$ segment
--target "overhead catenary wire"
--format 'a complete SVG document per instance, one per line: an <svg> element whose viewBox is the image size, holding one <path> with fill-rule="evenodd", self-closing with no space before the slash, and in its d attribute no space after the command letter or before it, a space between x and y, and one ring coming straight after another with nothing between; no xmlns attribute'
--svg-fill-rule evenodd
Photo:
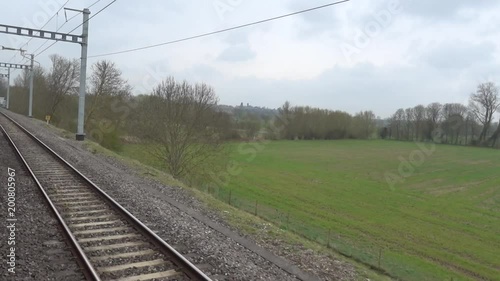
<svg viewBox="0 0 500 281"><path fill-rule="evenodd" d="M56 12L52 17L48 19L46 23L41 27L38 29L43 29L54 17L58 16L58 14L66 5L70 0L67 0ZM18 48L21 49L29 44L34 38L32 37L25 43L20 47ZM8 61L10 61L15 58L16 54Z"/></svg>
<svg viewBox="0 0 500 281"><path fill-rule="evenodd" d="M93 6L103 0L98 0L94 2L94 3L87 7L89 9Z"/></svg>
<svg viewBox="0 0 500 281"><path fill-rule="evenodd" d="M56 31L57 32L61 29L70 21L78 16L80 14L76 14L70 18L66 20L66 22L61 25ZM44 46L51 40L47 39L36 49L31 53L35 53ZM18 62L18 64L22 64L20 63L25 60L25 58L21 58L21 61Z"/></svg>
<svg viewBox="0 0 500 281"><path fill-rule="evenodd" d="M96 16L104 10L108 8L110 6L118 0L114 0L108 4L100 10L90 17L87 21L83 22L67 33L69 36L69 33L73 32L75 30L81 26L86 22L90 20L94 17Z"/></svg>
<svg viewBox="0 0 500 281"><path fill-rule="evenodd" d="M108 4L88 19L87 21L83 22L74 28L70 31L65 34L70 35L70 33L74 31L81 26L86 22L90 20L94 17L96 16L111 5L118 0L114 0ZM60 41L61 40L57 40L37 54L35 55L38 56L46 51Z"/></svg>
<svg viewBox="0 0 500 281"><path fill-rule="evenodd" d="M78 16L80 15L78 14L73 15L71 18L70 18L57 29L56 32L60 31L60 29L62 29L65 25L67 23ZM39 50L44 46L45 46L45 43L46 45L48 41L49 43L49 39L48 39L36 49L34 49L36 50L32 52L35 53Z"/></svg>
<svg viewBox="0 0 500 281"><path fill-rule="evenodd" d="M67 23L78 16L79 16L79 14L75 14L75 15L68 19L66 19L66 22L61 25L56 31L57 32L64 27L66 23ZM33 53L35 53L39 50L49 42L49 39L47 39L44 43L39 46ZM102 0L98 0L94 2L94 3L87 7L88 10L90 8ZM73 32L76 28L72 30Z"/></svg>
<svg viewBox="0 0 500 281"><path fill-rule="evenodd" d="M167 45L181 42L195 39L208 36L230 31L247 27L284 18L308 12L340 4L351 1L349 0L343 0L315 7L283 15L270 18L249 23L240 25L211 32L201 34L180 39L175 40L147 46L141 47L120 51L101 54L88 56L88 58L92 58L108 56L126 53L138 51Z"/></svg>

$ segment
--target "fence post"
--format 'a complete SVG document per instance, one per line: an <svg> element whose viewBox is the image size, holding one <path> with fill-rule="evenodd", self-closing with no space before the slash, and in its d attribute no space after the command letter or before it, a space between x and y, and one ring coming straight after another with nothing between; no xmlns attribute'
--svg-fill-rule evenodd
<svg viewBox="0 0 500 281"><path fill-rule="evenodd" d="M327 239L327 246L326 244L327 248L330 248L330 241L331 233L331 229L328 229L328 235L326 241Z"/></svg>
<svg viewBox="0 0 500 281"><path fill-rule="evenodd" d="M232 189L230 189L229 194L228 202L230 206L231 204L231 199L232 193Z"/></svg>
<svg viewBox="0 0 500 281"><path fill-rule="evenodd" d="M258 200L256 200L255 203L255 211L254 212L255 216L258 216Z"/></svg>
<svg viewBox="0 0 500 281"><path fill-rule="evenodd" d="M288 230L289 228L289 222L290 212L288 212L287 215L286 226Z"/></svg>
<svg viewBox="0 0 500 281"><path fill-rule="evenodd" d="M378 268L381 269L381 262L382 252L382 248L379 249L378 264Z"/></svg>

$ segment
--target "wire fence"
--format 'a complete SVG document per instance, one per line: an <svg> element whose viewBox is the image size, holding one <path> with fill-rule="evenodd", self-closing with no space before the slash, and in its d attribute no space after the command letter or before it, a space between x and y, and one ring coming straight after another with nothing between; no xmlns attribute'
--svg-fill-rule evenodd
<svg viewBox="0 0 500 281"><path fill-rule="evenodd" d="M370 235L366 230L359 228L356 224L337 226L333 223L331 227L323 225L310 214L297 210L289 211L284 207L279 206L273 207L263 199L254 199L247 195L242 195L228 187L222 188L212 185L202 185L199 189L216 199L226 203L238 209L267 221L279 228L318 244L339 254L366 266L372 270L396 280L434 280L438 274L446 280L461 280L460 273L448 268L442 268L434 262L440 258L436 253L431 253L411 245L406 245L404 241L393 241L390 237ZM431 263L436 265L435 271L428 271Z"/></svg>
<svg viewBox="0 0 500 281"><path fill-rule="evenodd" d="M285 230L317 243L338 253L365 265L372 269L387 275L396 267L401 267L397 263L397 257L391 258L391 253L386 252L382 247L376 246L366 243L354 243L345 237L342 237L330 229L319 227L303 219L297 217L289 212L285 212L277 208L274 208L264 204L258 200L250 200L246 198L239 197L229 189L225 189L206 187L202 190L215 198L243 211L247 212L272 223L281 229Z"/></svg>

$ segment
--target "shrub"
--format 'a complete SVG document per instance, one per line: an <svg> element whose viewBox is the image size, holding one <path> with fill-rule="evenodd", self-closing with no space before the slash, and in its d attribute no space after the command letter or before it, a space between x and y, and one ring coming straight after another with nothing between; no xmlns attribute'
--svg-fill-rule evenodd
<svg viewBox="0 0 500 281"><path fill-rule="evenodd" d="M117 152L121 151L123 148L123 144L120 138L118 133L115 129L111 132L103 134L102 140L100 141L100 145L106 148L114 151Z"/></svg>

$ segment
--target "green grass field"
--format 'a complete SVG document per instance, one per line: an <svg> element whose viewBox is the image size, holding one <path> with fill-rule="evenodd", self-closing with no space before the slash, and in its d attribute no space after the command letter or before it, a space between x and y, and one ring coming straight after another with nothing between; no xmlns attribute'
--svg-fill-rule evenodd
<svg viewBox="0 0 500 281"><path fill-rule="evenodd" d="M233 202L252 212L256 201L259 215L282 224L286 228L324 244L328 244L339 252L367 264L380 268L392 276L404 280L500 280L500 150L456 146L436 145L433 153L421 153L424 157L411 173L405 170L405 178L391 187L386 178L387 174L399 175L397 170L402 160L418 154L419 148L416 143L387 141L347 141L278 141L260 145L262 149L253 158L247 153L252 144L232 144L232 159L238 163L240 173L230 178L229 184L220 190L220 194L227 194L230 190ZM142 153L143 149L138 145L127 145L122 154L158 167L158 163ZM287 216L276 217L270 210L275 210Z"/></svg>

